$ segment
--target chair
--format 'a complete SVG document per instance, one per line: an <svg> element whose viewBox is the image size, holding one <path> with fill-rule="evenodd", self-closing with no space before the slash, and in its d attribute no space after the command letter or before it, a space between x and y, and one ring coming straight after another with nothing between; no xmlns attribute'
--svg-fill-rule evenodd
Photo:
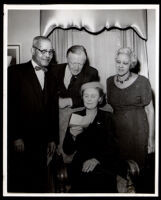
<svg viewBox="0 0 161 200"><path fill-rule="evenodd" d="M117 175L117 185L118 193L136 193L135 185L135 181L134 180L139 176L140 172L138 164L134 161L133 160L129 160L125 163L127 163L126 177L122 177L119 175ZM68 193L71 188L71 187L67 171L68 164L63 163L63 159L61 165L59 165L59 170L58 168L56 177L57 181L56 192L64 193Z"/></svg>
<svg viewBox="0 0 161 200"><path fill-rule="evenodd" d="M138 165L135 161L131 160L127 160L126 163L127 163L127 167L126 178L124 176L124 178L119 175L117 175L117 188L119 193L136 193L136 189L135 180L139 175L140 174L140 170Z"/></svg>

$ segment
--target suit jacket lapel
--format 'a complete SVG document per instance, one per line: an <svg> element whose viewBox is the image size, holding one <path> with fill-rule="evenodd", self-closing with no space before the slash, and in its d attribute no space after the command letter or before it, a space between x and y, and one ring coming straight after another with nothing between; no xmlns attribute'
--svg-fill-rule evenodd
<svg viewBox="0 0 161 200"><path fill-rule="evenodd" d="M48 75L49 75L47 71L45 74L45 75L44 79L45 77L44 84L44 88L42 92L43 92L43 98L45 105L47 103L48 99L48 94L49 90L48 92L48 87L50 87L49 83L48 82L48 78L49 80Z"/></svg>
<svg viewBox="0 0 161 200"><path fill-rule="evenodd" d="M35 72L33 67L31 63L32 62L29 62L28 67L27 73L29 74L26 74L26 78L27 76L30 82L31 85L32 83L32 86L35 92L34 92L37 97L37 98L41 100L43 97L42 89L38 79Z"/></svg>
<svg viewBox="0 0 161 200"><path fill-rule="evenodd" d="M61 80L60 81L63 82L61 83L62 86L66 90L67 90L64 84L65 70L66 70L66 66L67 66L67 64L64 64L60 72L60 78ZM63 83L63 84L62 83Z"/></svg>

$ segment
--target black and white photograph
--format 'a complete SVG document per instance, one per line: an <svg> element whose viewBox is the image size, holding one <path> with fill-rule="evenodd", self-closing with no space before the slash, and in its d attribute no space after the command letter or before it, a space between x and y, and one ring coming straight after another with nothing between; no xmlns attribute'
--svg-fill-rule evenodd
<svg viewBox="0 0 161 200"><path fill-rule="evenodd" d="M67 5L59 4L44 5L36 4L32 5L4 4L3 10L4 14L3 21L4 27L3 62L3 196L8 197L16 196L63 197L158 197L159 192L159 76L159 5L155 4L132 4L128 5L74 4Z"/></svg>

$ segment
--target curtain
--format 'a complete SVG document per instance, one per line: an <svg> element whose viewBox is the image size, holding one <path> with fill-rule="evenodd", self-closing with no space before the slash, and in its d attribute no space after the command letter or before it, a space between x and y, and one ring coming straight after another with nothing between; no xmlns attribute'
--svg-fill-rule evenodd
<svg viewBox="0 0 161 200"><path fill-rule="evenodd" d="M101 31L106 28L107 29L111 29L109 28L116 27L122 29L124 29L130 27L134 29L142 38L147 39L147 10L145 9L98 9L96 5L95 9L90 9L86 7L85 6L83 10L79 7L78 7L74 9L70 9L46 10L41 10L40 14L41 18L41 35L48 36L51 31L57 27L62 27L60 28L67 29L73 27L80 29L84 28L86 30L92 33L96 33Z"/></svg>
<svg viewBox="0 0 161 200"><path fill-rule="evenodd" d="M105 92L106 92L106 79L110 76L115 74L115 57L117 49L121 47L131 47L136 54L141 65L139 73L144 76L148 77L148 67L147 58L146 41L140 38L136 32L132 29L125 30L113 29L109 30L111 31L105 30L98 34L91 34L84 30L80 31L75 29L64 30L59 28L55 29L49 37L53 41L53 46L56 52L56 59L58 63L62 63L66 62L66 52L69 47L77 44L82 45L86 48L90 64L92 66L98 70L101 79L101 83L103 84Z"/></svg>

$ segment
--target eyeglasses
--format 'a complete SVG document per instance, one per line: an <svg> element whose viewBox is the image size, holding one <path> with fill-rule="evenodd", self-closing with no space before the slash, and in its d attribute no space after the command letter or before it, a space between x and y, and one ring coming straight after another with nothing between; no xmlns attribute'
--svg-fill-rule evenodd
<svg viewBox="0 0 161 200"><path fill-rule="evenodd" d="M52 50L48 51L44 49L42 50L34 46L32 47L34 48L41 52L42 55L46 55L44 54L49 53L49 55L53 55L54 54L54 50Z"/></svg>
<svg viewBox="0 0 161 200"><path fill-rule="evenodd" d="M83 66L85 64L83 63L75 63L69 62L69 64L71 64L73 66Z"/></svg>

